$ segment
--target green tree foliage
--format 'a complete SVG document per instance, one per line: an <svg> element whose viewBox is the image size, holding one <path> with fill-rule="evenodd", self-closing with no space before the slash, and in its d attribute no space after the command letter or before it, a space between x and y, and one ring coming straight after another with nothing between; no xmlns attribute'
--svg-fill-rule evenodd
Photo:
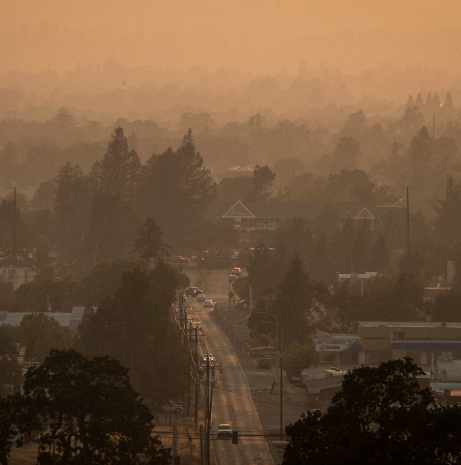
<svg viewBox="0 0 461 465"><path fill-rule="evenodd" d="M40 182L39 186L35 192L31 202L33 208L38 210L45 209L49 210L53 210L54 205L56 198L55 189L56 191L56 185L55 180L47 180Z"/></svg>
<svg viewBox="0 0 461 465"><path fill-rule="evenodd" d="M328 181L325 187L326 196L330 202L343 202L350 201L361 202L366 205L374 205L376 201L375 193L374 192L375 186L373 182L371 182L368 176L364 171L357 169L353 170L343 170L338 174L334 174L330 173L328 176Z"/></svg>
<svg viewBox="0 0 461 465"><path fill-rule="evenodd" d="M256 165L253 171L253 187L251 191L248 196L248 200L257 201L265 201L269 199L270 195L270 190L275 180L276 175L267 165L265 166Z"/></svg>
<svg viewBox="0 0 461 465"><path fill-rule="evenodd" d="M97 180L98 184L98 188L105 192L115 194L124 200L133 198L140 181L141 169L141 164L138 156L134 150L129 151L128 147L128 143L122 128L118 126L112 135L105 154L101 162L97 162L93 169L93 173Z"/></svg>
<svg viewBox="0 0 461 465"><path fill-rule="evenodd" d="M435 296L433 304L429 304L426 306L426 310L430 315L432 321L443 322L457 322L461 321L461 295L457 291L453 290L446 293L439 294Z"/></svg>
<svg viewBox="0 0 461 465"><path fill-rule="evenodd" d="M7 141L2 150L0 154L0 181L2 186L6 188L14 186L14 182L16 181L18 172L18 151L15 145L11 141Z"/></svg>
<svg viewBox="0 0 461 465"><path fill-rule="evenodd" d="M326 240L329 240L338 227L339 221L339 213L338 209L333 206L329 203L324 203L322 210L315 220L314 235L317 242L323 235Z"/></svg>
<svg viewBox="0 0 461 465"><path fill-rule="evenodd" d="M190 279L185 273L181 272L182 273L178 273L178 285L179 289L185 289L190 286Z"/></svg>
<svg viewBox="0 0 461 465"><path fill-rule="evenodd" d="M216 185L209 170L203 166L203 159L201 155L196 149L191 130L184 137L181 145L175 152L170 148L160 155L153 155L147 162L143 183L140 189L140 202L146 216L155 218L164 231L168 242L175 246L193 249L202 231L203 226L200 221L201 216L216 196Z"/></svg>
<svg viewBox="0 0 461 465"><path fill-rule="evenodd" d="M434 222L435 230L434 232L441 241L456 243L461 243L461 183L455 183L452 176L448 178L446 195L444 199L439 199L436 207L438 215Z"/></svg>
<svg viewBox="0 0 461 465"><path fill-rule="evenodd" d="M56 197L54 209L57 219L57 243L58 249L62 258L68 261L72 261L81 256L84 236L90 216L90 194L87 180L83 175L81 169L78 165L72 166L69 162L61 167L58 175L55 180L56 186Z"/></svg>
<svg viewBox="0 0 461 465"><path fill-rule="evenodd" d="M61 328L58 322L54 318L50 317L44 313L32 313L24 316L20 324L19 338L21 343L26 346L26 352L28 360L37 361L42 361L49 353L51 349L67 349L71 347L73 343L73 337L69 328Z"/></svg>
<svg viewBox="0 0 461 465"><path fill-rule="evenodd" d="M321 285L310 281L306 272L303 261L296 255L289 263L284 276L279 285L274 304L275 313L279 316L279 320L284 328L284 338L285 344L289 344L295 341L301 342L305 342L312 330L314 323L313 317L316 312L315 304L320 296L326 294L326 289Z"/></svg>
<svg viewBox="0 0 461 465"><path fill-rule="evenodd" d="M76 304L83 306L99 306L104 299L108 298L112 298L122 282L123 273L127 271L132 271L137 268L147 270L147 265L144 260L137 260L122 259L111 262L99 262L88 275L80 280L75 287L74 296Z"/></svg>
<svg viewBox="0 0 461 465"><path fill-rule="evenodd" d="M350 273L354 271L354 265L353 261L354 255L354 241L355 231L354 220L349 216L342 226L342 229L336 231L331 240L333 259L338 271L342 273Z"/></svg>
<svg viewBox="0 0 461 465"><path fill-rule="evenodd" d="M24 421L26 417L24 416L25 404L23 397L18 392L14 395L0 396L0 464L4 465L8 465L11 449L14 445L18 448L22 447L23 443L23 434L31 432L33 428L38 422L32 418L27 418L27 422Z"/></svg>
<svg viewBox="0 0 461 465"><path fill-rule="evenodd" d="M249 280L248 276L241 276L237 278L234 288L237 295L239 296L240 300L245 300L249 301L250 297Z"/></svg>
<svg viewBox="0 0 461 465"><path fill-rule="evenodd" d="M91 222L85 237L85 251L87 262L91 264L95 261L111 261L116 260L132 252L132 247L136 237L136 233L141 224L141 220L129 202L124 202L119 194L100 192L94 197L91 210Z"/></svg>
<svg viewBox="0 0 461 465"><path fill-rule="evenodd" d="M181 344L175 327L167 318L167 309L160 308L160 299L155 302L149 297L150 284L149 277L138 269L131 272L125 272L122 277L122 282L113 297L102 302L97 310L87 309L78 331L86 354L95 356L108 355L117 360L124 366L129 368L134 384L147 398L159 401L178 396L183 393L188 372L187 353Z"/></svg>
<svg viewBox="0 0 461 465"><path fill-rule="evenodd" d="M361 319L368 321L418 321L425 318L421 311L423 307L422 303L423 289L420 282L412 275L404 274L400 274L397 278L389 283L381 286L379 281L375 283L371 290L367 291L364 295L362 303Z"/></svg>
<svg viewBox="0 0 461 465"><path fill-rule="evenodd" d="M314 365L316 360L316 355L315 348L312 344L304 343L302 344L296 341L284 349L283 360L283 367L286 371L289 379L293 376L300 377L302 371Z"/></svg>
<svg viewBox="0 0 461 465"><path fill-rule="evenodd" d="M411 359L404 360L395 360L383 363L377 368L365 367L354 369L344 377L342 390L335 395L327 413L310 412L295 423L285 428L290 440L285 450L283 465L306 463L313 463L323 465L334 463L343 464L357 463L365 465L390 463L397 464L446 464L453 463L452 459L460 456L461 420L461 407L428 407L435 402L429 388L420 388L417 377L424 374L421 368L412 363Z"/></svg>
<svg viewBox="0 0 461 465"><path fill-rule="evenodd" d="M157 261L164 258L164 256L168 254L168 250L169 246L163 243L161 237L163 236L163 232L159 226L158 226L153 218L147 218L138 232L138 236L136 239L134 246L134 254L148 261L151 257Z"/></svg>
<svg viewBox="0 0 461 465"><path fill-rule="evenodd" d="M333 283L337 269L335 268L336 264L332 259L331 243L326 239L324 235L321 235L314 247L311 261L309 268L312 278L317 281L329 284Z"/></svg>
<svg viewBox="0 0 461 465"><path fill-rule="evenodd" d="M312 232L304 219L295 217L286 229L282 230L279 235L279 243L277 249L278 251L283 249L286 257L286 262L290 261L296 254L304 261L308 262L312 254L313 242Z"/></svg>
<svg viewBox="0 0 461 465"><path fill-rule="evenodd" d="M253 178L249 176L237 176L235 177L229 177L223 178L217 186L217 196L218 200L227 201L231 202L234 201L246 199L249 195L252 190L253 186Z"/></svg>
<svg viewBox="0 0 461 465"><path fill-rule="evenodd" d="M375 243L371 252L370 263L370 271L379 271L388 263L389 259L389 251L387 247L386 242L382 233L380 233Z"/></svg>
<svg viewBox="0 0 461 465"><path fill-rule="evenodd" d="M356 160L362 156L361 152L360 143L352 137L341 137L338 142L334 151L333 162L334 171L350 170L354 170L356 167Z"/></svg>
<svg viewBox="0 0 461 465"><path fill-rule="evenodd" d="M16 342L18 342L16 329L8 325L1 325L0 328L0 400L2 395L8 392L11 393L10 386L16 387L19 386L22 376L21 368L17 360L18 352Z"/></svg>
<svg viewBox="0 0 461 465"><path fill-rule="evenodd" d="M274 171L277 175L277 179L282 183L286 183L290 179L303 173L305 170L304 162L298 158L280 158L274 165Z"/></svg>
<svg viewBox="0 0 461 465"><path fill-rule="evenodd" d="M249 284L252 288L252 292L256 300L260 299L265 291L270 288L275 289L278 283L277 280L277 274L275 268L275 258L273 253L261 242L258 245L249 256L249 263L248 268Z"/></svg>
<svg viewBox="0 0 461 465"><path fill-rule="evenodd" d="M322 319L322 325L328 332L341 333L354 333L357 328L357 322L359 321L362 308L363 297L358 293L352 291L349 282L344 282L340 284L336 284L334 291L330 296L326 296L324 300L325 306L328 310Z"/></svg>
<svg viewBox="0 0 461 465"><path fill-rule="evenodd" d="M21 285L16 291L14 306L16 311L27 312L70 312L72 307L73 294L75 283L63 281L53 281L50 279L46 279L46 273L54 270L47 268L44 273L39 275L37 279L32 282Z"/></svg>
<svg viewBox="0 0 461 465"><path fill-rule="evenodd" d="M48 425L49 434L41 436L37 460L37 464L62 463L76 464L91 463L99 464L122 463L133 464L148 463L168 464L170 459L170 450L163 447L158 436L152 437L153 417L131 384L127 369L115 360L105 357L89 359L74 351L57 351L53 350L41 366L28 371L24 385L25 395L28 400L31 413L43 419L43 423ZM54 441L57 449L53 450Z"/></svg>

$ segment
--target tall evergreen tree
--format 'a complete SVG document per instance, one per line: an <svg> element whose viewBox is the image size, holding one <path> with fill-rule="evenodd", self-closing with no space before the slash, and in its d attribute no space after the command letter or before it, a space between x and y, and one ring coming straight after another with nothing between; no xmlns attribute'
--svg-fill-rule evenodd
<svg viewBox="0 0 461 465"><path fill-rule="evenodd" d="M309 268L311 272L311 275L314 280L328 284L332 284L335 277L335 272L339 270L333 269L333 262L331 256L331 251L330 242L322 235L314 246L313 254Z"/></svg>
<svg viewBox="0 0 461 465"><path fill-rule="evenodd" d="M279 284L274 307L277 315L279 316L279 322L283 325L284 337L284 344L288 345L296 341L302 343L307 341L308 337L312 330L314 309L314 302L319 290L309 279L302 260L296 255L290 262L281 283Z"/></svg>
<svg viewBox="0 0 461 465"><path fill-rule="evenodd" d="M380 233L373 247L371 254L370 267L370 271L379 271L388 263L389 259L389 251L386 244L384 237L382 233Z"/></svg>
<svg viewBox="0 0 461 465"><path fill-rule="evenodd" d="M335 172L339 172L343 170L354 170L356 167L356 160L361 157L361 152L360 143L352 137L341 137L338 142L334 152L333 163L333 167Z"/></svg>
<svg viewBox="0 0 461 465"><path fill-rule="evenodd" d="M62 258L72 260L80 256L84 240L84 236L89 223L91 204L87 180L83 175L79 165L72 166L69 161L66 165L62 166L55 180L56 188L56 195L54 208L57 218L57 222L59 230L57 231L58 243L58 249Z"/></svg>
<svg viewBox="0 0 461 465"><path fill-rule="evenodd" d="M14 186L13 182L16 181L16 177L18 174L18 151L15 145L11 141L7 141L2 150L0 157L0 181L4 187L9 187Z"/></svg>
<svg viewBox="0 0 461 465"><path fill-rule="evenodd" d="M158 260L163 258L168 252L168 246L162 242L162 238L163 232L159 226L158 226L153 218L147 218L138 232L138 236L134 245L134 251L136 255L147 260L151 258Z"/></svg>
<svg viewBox="0 0 461 465"><path fill-rule="evenodd" d="M129 151L127 139L124 135L123 128L117 127L109 143L104 157L101 162L98 162L93 169L99 184L98 187L104 191L120 195L123 200L133 198L140 181L141 169L141 164L138 156L134 150Z"/></svg>
<svg viewBox="0 0 461 465"><path fill-rule="evenodd" d="M154 155L148 160L140 192L140 203L146 216L153 217L161 224L168 242L174 246L189 249L193 249L203 232L201 220L202 215L216 196L216 184L212 178L210 170L203 166L203 159L201 155L196 149L191 130L183 138L181 146L174 152L170 147L162 155Z"/></svg>
<svg viewBox="0 0 461 465"><path fill-rule="evenodd" d="M407 100L406 105L405 107L408 108L412 108L414 105L414 100L412 95L410 94Z"/></svg>
<svg viewBox="0 0 461 465"><path fill-rule="evenodd" d="M428 110L432 109L433 105L433 99L431 93L432 92L428 92L425 103Z"/></svg>
<svg viewBox="0 0 461 465"><path fill-rule="evenodd" d="M92 264L96 261L116 260L132 252L132 245L135 241L136 233L142 221L132 208L130 203L124 202L119 194L111 193L98 193L93 200L91 212L91 221L88 230L85 235L85 250L87 261Z"/></svg>
<svg viewBox="0 0 461 465"><path fill-rule="evenodd" d="M421 92L419 92L416 99L415 100L415 106L416 106L421 110L424 104L423 98L422 97Z"/></svg>

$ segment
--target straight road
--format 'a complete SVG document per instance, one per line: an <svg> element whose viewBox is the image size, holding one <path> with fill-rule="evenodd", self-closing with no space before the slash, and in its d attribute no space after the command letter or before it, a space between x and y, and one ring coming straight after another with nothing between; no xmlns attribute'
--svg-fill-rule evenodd
<svg viewBox="0 0 461 465"><path fill-rule="evenodd" d="M273 465L273 461L269 452L266 442L263 437L260 422L250 394L250 387L233 349L226 337L210 315L208 308L204 308L202 303L198 303L192 300L193 304L192 316L203 325L202 333L206 335L205 339L207 349L202 345L203 352L209 351L215 358L217 364L224 366L224 370L221 374L217 369L215 375L216 382L213 389L212 428L213 447L217 465ZM207 299L227 302L229 271L221 270L212 272L206 295ZM232 429L239 432L239 445L233 445L230 439L216 439L217 427L222 423L229 423Z"/></svg>

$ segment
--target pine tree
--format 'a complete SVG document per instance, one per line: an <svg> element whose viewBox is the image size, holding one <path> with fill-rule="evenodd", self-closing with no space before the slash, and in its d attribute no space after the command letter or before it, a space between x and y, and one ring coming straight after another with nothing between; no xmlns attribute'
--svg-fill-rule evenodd
<svg viewBox="0 0 461 465"><path fill-rule="evenodd" d="M424 104L424 102L421 93L418 93L417 97L415 101L415 106L416 106L421 110Z"/></svg>
<svg viewBox="0 0 461 465"><path fill-rule="evenodd" d="M434 111L438 110L439 109L441 104L440 99L437 92L435 92L433 98L433 107Z"/></svg>
<svg viewBox="0 0 461 465"><path fill-rule="evenodd" d="M16 147L11 141L7 141L1 153L0 160L0 179L4 187L10 187L13 183L18 173L17 171L18 167L18 152Z"/></svg>
<svg viewBox="0 0 461 465"><path fill-rule="evenodd" d="M141 168L141 164L138 156L134 150L129 151L127 139L124 135L123 129L119 126L112 136L107 148L104 158L94 166L93 173L97 180L99 189L108 192L118 194L124 200L133 198L140 181Z"/></svg>
<svg viewBox="0 0 461 465"><path fill-rule="evenodd" d="M311 272L312 279L316 281L328 284L332 284L335 277L335 273L337 270L333 269L331 255L330 242L326 240L325 236L322 235L314 247L313 254L309 268Z"/></svg>
<svg viewBox="0 0 461 465"><path fill-rule="evenodd" d="M147 260L151 258L158 260L163 258L167 253L168 246L162 242L162 238L163 232L159 226L158 226L153 218L147 218L138 233L138 236L134 245L134 251L136 255Z"/></svg>
<svg viewBox="0 0 461 465"><path fill-rule="evenodd" d="M451 94L449 91L446 95L446 96L443 107L444 110L448 110L448 111L453 109L453 103L452 99Z"/></svg>
<svg viewBox="0 0 461 465"><path fill-rule="evenodd" d="M410 94L406 103L405 109L406 108L411 108L415 106L413 98L414 97Z"/></svg>
<svg viewBox="0 0 461 465"><path fill-rule="evenodd" d="M426 98L426 101L425 101L427 109L429 110L432 109L433 105L433 99L431 93L432 92L429 92Z"/></svg>
<svg viewBox="0 0 461 465"><path fill-rule="evenodd" d="M385 239L382 233L380 233L373 247L371 254L370 266L371 270L369 271L379 271L388 263L389 259L389 251L386 244Z"/></svg>
<svg viewBox="0 0 461 465"><path fill-rule="evenodd" d="M290 262L286 272L278 288L278 292L276 297L275 308L276 313L279 317L279 321L283 324L284 334L284 344L287 345L295 341L300 342L306 342L308 335L308 326L313 323L309 320L312 312L314 289L305 270L303 261L296 255Z"/></svg>
<svg viewBox="0 0 461 465"><path fill-rule="evenodd" d="M58 243L58 249L62 258L72 260L80 256L84 239L84 235L89 221L91 205L90 195L86 178L85 178L79 165L72 166L69 161L66 165L62 166L55 180L56 187L55 194L56 192L54 211L57 217L57 223L60 229L57 231Z"/></svg>

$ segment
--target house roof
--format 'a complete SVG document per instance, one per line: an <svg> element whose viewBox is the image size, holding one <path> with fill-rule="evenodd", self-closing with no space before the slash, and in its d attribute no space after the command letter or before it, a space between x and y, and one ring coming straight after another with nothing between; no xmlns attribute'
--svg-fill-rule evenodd
<svg viewBox="0 0 461 465"><path fill-rule="evenodd" d="M334 376L328 378L308 380L306 384L309 391L315 390L319 390L328 389L335 387L341 387L343 382L344 376Z"/></svg>
<svg viewBox="0 0 461 465"><path fill-rule="evenodd" d="M399 323L393 322L358 322L358 330L361 340L365 338L390 338L393 333L404 333L404 340L461 340L461 323L448 323L424 322L403 322Z"/></svg>
<svg viewBox="0 0 461 465"><path fill-rule="evenodd" d="M213 202L205 213L206 216L218 218L235 217L250 218L287 219L295 217L300 217L314 219L323 211L324 204L320 202L282 202L278 201L258 202L254 202L238 200L237 202L233 201L221 201ZM332 207L338 209L340 219L345 219L349 217L359 219L372 219L381 217L388 211L399 207L387 206L370 206L359 203L347 202L343 203L332 204ZM237 207L241 210L240 214L232 214L232 210Z"/></svg>

